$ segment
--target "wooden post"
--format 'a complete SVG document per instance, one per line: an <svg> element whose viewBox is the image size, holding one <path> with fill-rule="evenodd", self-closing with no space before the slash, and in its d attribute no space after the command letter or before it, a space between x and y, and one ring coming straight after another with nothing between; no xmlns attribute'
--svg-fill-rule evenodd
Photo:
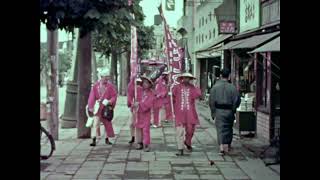
<svg viewBox="0 0 320 180"><path fill-rule="evenodd" d="M47 32L48 39L47 40L48 44L48 48L49 62L50 70L47 83L47 98L49 115L48 118L48 122L50 134L52 135L55 140L58 140L59 123L58 110L59 97L58 88L58 72L57 74L59 61L58 58L58 30L50 31L49 29Z"/></svg>
<svg viewBox="0 0 320 180"><path fill-rule="evenodd" d="M85 108L87 104L91 88L91 55L92 51L91 40L91 34L89 33L83 37L79 39L80 43L79 51L80 53L79 65L78 76L78 86L77 107L77 112L76 110L77 120L78 138L90 138L90 129L85 126L87 118L85 111Z"/></svg>

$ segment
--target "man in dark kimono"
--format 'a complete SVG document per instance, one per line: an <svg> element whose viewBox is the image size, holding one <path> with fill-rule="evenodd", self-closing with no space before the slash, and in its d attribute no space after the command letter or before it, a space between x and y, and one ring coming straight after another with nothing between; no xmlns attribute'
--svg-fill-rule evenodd
<svg viewBox="0 0 320 180"><path fill-rule="evenodd" d="M230 71L227 69L223 69L221 73L221 80L217 81L217 82L212 88L210 92L209 103L212 117L215 121L216 128L217 132L217 138L220 149L220 155L224 155L224 153L229 151L233 136L233 125L235 117L234 115L236 111L236 109L239 105L239 94L234 85L228 82Z"/></svg>

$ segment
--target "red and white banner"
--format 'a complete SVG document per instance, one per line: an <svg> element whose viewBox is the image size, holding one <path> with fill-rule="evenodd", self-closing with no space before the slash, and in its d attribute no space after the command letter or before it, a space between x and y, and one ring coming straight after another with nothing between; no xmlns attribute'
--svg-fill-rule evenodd
<svg viewBox="0 0 320 180"><path fill-rule="evenodd" d="M136 76L138 71L138 54L137 49L138 45L137 38L137 33L136 28L135 26L131 26L131 47L130 64L130 70L131 68L130 78L132 78ZM132 0L128 0L128 5L131 6L132 4ZM134 16L132 13L132 17L134 18Z"/></svg>
<svg viewBox="0 0 320 180"><path fill-rule="evenodd" d="M165 53L167 57L167 61L168 67L169 72L172 73L172 77L173 85L178 84L177 79L177 75L181 73L182 67L182 61L184 53L184 52L183 48L179 47L176 42L173 38L170 32L169 27L166 22L166 20L163 14L162 9L162 5L160 5L160 7L158 9L162 18L164 23L165 39Z"/></svg>
<svg viewBox="0 0 320 180"><path fill-rule="evenodd" d="M130 65L131 72L130 76L131 78L137 75L138 67L138 62L137 45L138 47L137 36L136 27L132 26L131 26L131 48Z"/></svg>

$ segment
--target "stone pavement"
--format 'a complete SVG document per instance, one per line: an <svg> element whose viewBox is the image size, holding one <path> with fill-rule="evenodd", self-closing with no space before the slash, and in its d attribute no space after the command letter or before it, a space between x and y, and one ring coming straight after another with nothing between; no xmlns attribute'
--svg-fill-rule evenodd
<svg viewBox="0 0 320 180"><path fill-rule="evenodd" d="M146 152L138 150L128 144L130 138L129 125L129 111L126 105L126 97L119 97L115 112L115 118L113 122L116 137L112 139L113 145L108 145L104 144L104 138L98 140L96 147L90 147L91 139L76 139L76 129L60 129L60 140L56 142L57 149L51 158L41 162L41 179L52 180L87 180L132 179L169 180L190 179L194 180L203 179L211 180L220 179L242 179L275 180L280 179L280 175L264 165L262 161L254 156L255 155L242 146L239 140L235 139L233 144L234 150L232 154L223 157L218 155L218 149L216 139L216 131L212 123L203 118L204 110L199 106L200 121L201 125L196 130L195 135L192 141L193 151L188 153L183 157L175 157L176 147L175 132L172 123L165 123L163 128L151 129L151 152ZM212 160L216 163L211 167L208 160ZM102 133L104 128L101 128Z"/></svg>

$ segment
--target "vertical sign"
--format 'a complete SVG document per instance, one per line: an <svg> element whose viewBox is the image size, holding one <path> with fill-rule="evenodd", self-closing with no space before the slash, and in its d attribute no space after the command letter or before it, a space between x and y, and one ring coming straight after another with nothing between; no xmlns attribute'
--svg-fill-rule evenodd
<svg viewBox="0 0 320 180"><path fill-rule="evenodd" d="M166 10L169 11L174 11L175 9L175 0L166 0L166 4L165 2L166 6Z"/></svg>
<svg viewBox="0 0 320 180"><path fill-rule="evenodd" d="M259 27L260 19L260 1L258 0L240 0L240 32L242 32Z"/></svg>

